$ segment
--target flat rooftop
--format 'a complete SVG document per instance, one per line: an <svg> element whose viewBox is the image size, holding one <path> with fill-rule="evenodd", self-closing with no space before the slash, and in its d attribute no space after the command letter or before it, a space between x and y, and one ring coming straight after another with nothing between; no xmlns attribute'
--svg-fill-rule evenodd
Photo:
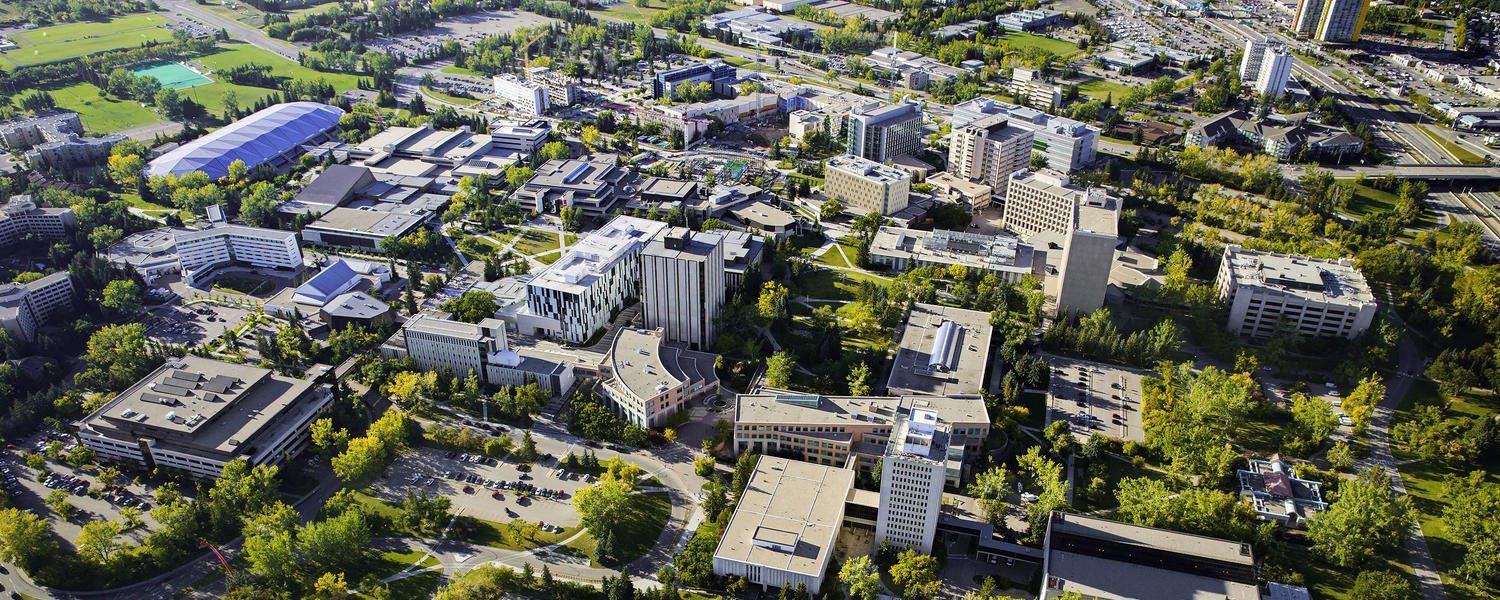
<svg viewBox="0 0 1500 600"><path fill-rule="evenodd" d="M1233 282L1238 285L1254 287L1315 301L1350 305L1373 304L1375 299L1366 280L1349 259L1333 261L1250 250L1232 245L1225 249L1225 258L1232 273Z"/></svg>
<svg viewBox="0 0 1500 600"><path fill-rule="evenodd" d="M1162 600L1260 600L1253 557L1247 544L1073 514L1054 513L1048 537L1045 599L1052 599L1072 590L1100 600L1129 600L1143 598Z"/></svg>
<svg viewBox="0 0 1500 600"><path fill-rule="evenodd" d="M826 162L826 168L835 169L884 184L892 183L910 178L909 172L889 166L858 156L845 154L829 158Z"/></svg>
<svg viewBox="0 0 1500 600"><path fill-rule="evenodd" d="M680 260L704 262L712 255L714 249L724 243L724 237L716 232L695 232L686 228L672 227L649 242L643 251L643 255L657 256Z"/></svg>
<svg viewBox="0 0 1500 600"><path fill-rule="evenodd" d="M731 210L731 214L742 221L751 222L766 227L778 228L791 227L795 222L793 216L788 213L763 202L756 202L748 206Z"/></svg>
<svg viewBox="0 0 1500 600"><path fill-rule="evenodd" d="M887 382L888 394L946 396L977 393L984 388L984 376L988 362L992 329L989 322L989 313L928 304L916 303L904 328L895 362Z"/></svg>
<svg viewBox="0 0 1500 600"><path fill-rule="evenodd" d="M816 577L822 576L830 560L843 520L845 503L853 487L854 472L850 470L762 455L713 557Z"/></svg>
<svg viewBox="0 0 1500 600"><path fill-rule="evenodd" d="M1035 249L1015 236L1008 234L991 235L941 230L926 231L887 226L881 226L872 240L870 251L874 254L900 257L943 264L955 264L996 272L1028 273L1033 271Z"/></svg>
<svg viewBox="0 0 1500 600"><path fill-rule="evenodd" d="M988 425L990 420L982 399L979 395L966 395L942 397L922 396L887 397L883 396L827 396L791 393L770 394L741 394L736 398L735 421L741 423L778 423L843 427L866 425L871 426L892 425L897 415L915 408L934 410L942 421L962 427L970 425ZM829 432L837 437L841 432ZM850 434L843 432L845 440Z"/></svg>
<svg viewBox="0 0 1500 600"><path fill-rule="evenodd" d="M651 398L669 389L690 381L718 381L714 366L716 355L688 350L664 343L664 339L651 331L626 326L617 334L606 359L613 374L613 379L638 398Z"/></svg>
<svg viewBox="0 0 1500 600"><path fill-rule="evenodd" d="M571 246L563 257L536 275L529 285L577 294L589 288L598 278L612 269L626 256L638 250L668 227L667 223L628 216L617 216L600 228Z"/></svg>

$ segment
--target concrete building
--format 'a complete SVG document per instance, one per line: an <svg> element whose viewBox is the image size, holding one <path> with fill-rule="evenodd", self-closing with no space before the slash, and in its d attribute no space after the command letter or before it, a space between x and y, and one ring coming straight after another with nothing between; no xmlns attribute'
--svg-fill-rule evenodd
<svg viewBox="0 0 1500 600"><path fill-rule="evenodd" d="M36 341L37 330L57 315L71 312L74 307L74 289L70 274L66 271L59 271L25 284L13 283L0 284L0 326L18 340L29 342Z"/></svg>
<svg viewBox="0 0 1500 600"><path fill-rule="evenodd" d="M1283 320L1300 335L1317 338L1355 338L1369 327L1378 307L1370 287L1351 259L1332 261L1249 250L1232 245L1225 248L1217 282L1217 293L1229 309L1228 329L1249 339L1270 337Z"/></svg>
<svg viewBox="0 0 1500 600"><path fill-rule="evenodd" d="M887 542L899 548L911 548L922 554L930 554L941 508L942 495L951 453L956 451L961 462L963 447L950 447L950 426L940 421L936 411L915 408L897 416L882 462L881 491L876 536L877 542Z"/></svg>
<svg viewBox="0 0 1500 600"><path fill-rule="evenodd" d="M338 295L323 305L318 310L320 318L334 331L343 330L352 325L358 325L367 329L386 327L395 321L395 312L390 305L368 294L358 291L351 291Z"/></svg>
<svg viewBox="0 0 1500 600"><path fill-rule="evenodd" d="M1358 41L1370 6L1370 0L1300 0L1296 10L1292 28L1299 36L1326 43L1350 43Z"/></svg>
<svg viewBox="0 0 1500 600"><path fill-rule="evenodd" d="M1117 521L1055 511L1049 520L1045 538L1041 583L1037 597L1042 600L1052 600L1073 592L1099 600L1132 600L1146 598L1157 600L1198 600L1210 598L1225 600L1260 600L1256 564L1249 544L1128 524Z"/></svg>
<svg viewBox="0 0 1500 600"><path fill-rule="evenodd" d="M281 172L289 170L305 149L338 138L338 124L345 112L339 108L312 102L290 102L271 106L169 151L150 161L144 171L146 177L171 174L179 177L199 171L214 179L225 177L234 162L241 161L252 170L265 164Z"/></svg>
<svg viewBox="0 0 1500 600"><path fill-rule="evenodd" d="M296 232L231 225L227 225L173 235L184 283L195 286L203 284L217 267L235 263L295 272L303 267L301 247Z"/></svg>
<svg viewBox="0 0 1500 600"><path fill-rule="evenodd" d="M871 262L898 272L920 267L962 265L970 270L970 277L992 274L1004 282L1019 283L1026 274L1042 276L1039 270L1045 262L1035 260L1035 249L1011 234L990 235L942 230L925 231L888 226L880 226L869 248Z"/></svg>
<svg viewBox="0 0 1500 600"><path fill-rule="evenodd" d="M550 123L542 118L526 121L491 121L488 133L475 133L467 125L454 130L438 130L429 122L417 127L389 127L372 137L349 148L349 155L355 166L366 167L376 171L377 178L382 173L410 175L411 160L431 166L418 175L440 177L443 171L468 167L478 164L501 165L515 164L521 156L533 154L549 141Z"/></svg>
<svg viewBox="0 0 1500 600"><path fill-rule="evenodd" d="M754 8L746 8L710 15L703 19L702 26L708 31L724 33L738 38L736 43L751 47L777 46L811 34L815 26L804 21L780 17Z"/></svg>
<svg viewBox="0 0 1500 600"><path fill-rule="evenodd" d="M1063 99L1063 87L1046 81L1034 69L1020 68L1014 68L1011 80L1011 93L1017 98L1022 98L1026 100L1025 105L1036 110L1050 112L1061 106Z"/></svg>
<svg viewBox="0 0 1500 600"><path fill-rule="evenodd" d="M114 145L129 138L122 134L114 133L99 137L83 137L84 130L79 114L71 112L54 112L0 123L0 138L8 148L24 151L24 155L29 163L38 168L52 167L63 168L78 165L99 163L109 156Z"/></svg>
<svg viewBox="0 0 1500 600"><path fill-rule="evenodd" d="M985 375L989 361L992 330L988 313L930 304L914 303L900 339L898 352L886 385L888 394L943 396L977 393L985 388Z"/></svg>
<svg viewBox="0 0 1500 600"><path fill-rule="evenodd" d="M755 202L746 206L730 210L729 214L744 225L745 229L773 239L779 239L795 233L798 229L798 222L793 215L763 202Z"/></svg>
<svg viewBox="0 0 1500 600"><path fill-rule="evenodd" d="M188 228L164 227L132 233L105 250L104 255L115 267L132 269L141 276L146 283L150 284L160 277L180 271L180 261L177 253L174 239L177 234L194 232Z"/></svg>
<svg viewBox="0 0 1500 600"><path fill-rule="evenodd" d="M1039 30L1058 25L1063 19L1063 14L1057 11L1047 10L1021 10L995 17L995 21L1004 31L1012 31L1023 32Z"/></svg>
<svg viewBox="0 0 1500 600"><path fill-rule="evenodd" d="M733 84L737 79L737 72L734 66L721 61L707 63L697 63L686 65L657 73L652 82L652 97L656 99L672 98L677 89L684 85L696 85L700 83L710 83L716 95L733 96Z"/></svg>
<svg viewBox="0 0 1500 600"><path fill-rule="evenodd" d="M603 162L563 159L552 159L537 168L533 177L517 190L515 196L522 205L542 213L557 213L565 206L582 210L585 216L600 218L612 214L617 205L629 194L624 190L639 179L627 169L615 165L613 161Z"/></svg>
<svg viewBox="0 0 1500 600"><path fill-rule="evenodd" d="M685 343L691 349L706 350L712 348L717 335L717 323L725 297L724 238L717 233L695 232L685 228L672 227L647 244L642 253L643 286L642 303L645 326L650 329L663 329L668 341Z"/></svg>
<svg viewBox="0 0 1500 600"><path fill-rule="evenodd" d="M405 344L405 355L411 357L423 371L450 369L459 379L475 373L483 383L500 386L522 386L533 382L553 395L565 394L574 384L573 366L558 357L524 348L513 348L509 342L505 323L497 319L485 319L476 324L439 318L426 314L418 314L403 323L400 340L388 342L387 346Z"/></svg>
<svg viewBox="0 0 1500 600"><path fill-rule="evenodd" d="M578 79L563 72L540 66L526 68L526 73L528 81L541 86L546 93L547 107L571 106L580 100Z"/></svg>
<svg viewBox="0 0 1500 600"><path fill-rule="evenodd" d="M819 594L845 519L846 499L853 493L854 471L769 456L761 456L713 556L713 570L716 575L742 577L748 583L768 587L789 588L803 583L810 594Z"/></svg>
<svg viewBox="0 0 1500 600"><path fill-rule="evenodd" d="M723 237L723 252L725 271L726 294L737 293L743 284L747 273L758 273L765 244L759 236L743 231L715 231Z"/></svg>
<svg viewBox="0 0 1500 600"><path fill-rule="evenodd" d="M847 153L880 163L885 163L899 156L917 153L923 148L922 132L923 116L920 106L909 101L870 109L854 110L846 116L847 137L845 148Z"/></svg>
<svg viewBox="0 0 1500 600"><path fill-rule="evenodd" d="M1029 168L1035 133L1026 128L1009 126L1007 116L993 115L973 122L960 129L954 129L950 140L949 169L954 175L991 186L1003 198L1006 191L1006 183L1011 174Z"/></svg>
<svg viewBox="0 0 1500 600"><path fill-rule="evenodd" d="M997 101L989 98L979 97L957 105L953 108L952 129L957 131L987 116L1005 115L1008 126L1029 130L1033 133L1032 148L1047 158L1049 167L1066 172L1076 171L1096 161L1096 148L1100 131L1098 128L1073 120L1048 114L1035 109Z"/></svg>
<svg viewBox="0 0 1500 600"><path fill-rule="evenodd" d="M937 411L939 420L949 425L951 445L962 450L965 457L978 458L992 425L982 399L979 395L927 396L824 396L787 392L739 395L735 406L734 452L799 456L802 460L817 464L842 467L865 473L872 473L883 457L898 416L916 409ZM945 472L946 486L959 487L963 471Z"/></svg>
<svg viewBox="0 0 1500 600"><path fill-rule="evenodd" d="M135 463L146 469L169 468L184 471L199 479L218 478L225 463L242 458L253 466L278 464L299 454L310 445L308 428L334 399L331 386L321 380L330 367L315 364L306 379L284 376L266 369L188 355L172 359L77 423L79 440L106 461Z"/></svg>
<svg viewBox="0 0 1500 600"><path fill-rule="evenodd" d="M845 206L845 211L861 215L871 212L887 215L900 211L907 206L910 193L911 176L908 172L851 154L845 154L829 158L825 164L825 177L823 191L829 198L837 200Z"/></svg>
<svg viewBox="0 0 1500 600"><path fill-rule="evenodd" d="M1109 277L1118 240L1118 223L1121 211L1121 202L1117 199L1104 195L1100 189L1094 188L1075 206L1073 224L1068 232L1056 284L1057 310L1059 314L1070 311L1088 313L1103 306L1109 283Z"/></svg>
<svg viewBox="0 0 1500 600"><path fill-rule="evenodd" d="M645 245L667 228L666 223L619 215L571 247L563 257L536 275L528 284L528 310L521 318L521 330L579 343L588 339L607 324L614 312L624 307L626 300L638 296L642 270L640 254Z"/></svg>
<svg viewBox="0 0 1500 600"><path fill-rule="evenodd" d="M544 87L537 83L516 76L512 74L501 74L493 77L494 91L498 100L509 104L523 114L540 116L546 114L548 107L548 96Z"/></svg>
<svg viewBox="0 0 1500 600"><path fill-rule="evenodd" d="M1050 169L1036 171L1022 171L1011 174L1008 182L1006 199L1002 207L1001 219L1005 228L1027 237L1047 231L1068 235L1073 230L1076 217L1076 206L1090 197L1105 194L1102 188L1086 189L1072 185L1067 175Z"/></svg>
<svg viewBox="0 0 1500 600"><path fill-rule="evenodd" d="M30 195L21 194L11 197L0 211L0 246L7 246L21 240L25 236L32 236L41 242L54 242L65 239L77 225L76 218L71 208L45 208L36 206Z"/></svg>
<svg viewBox="0 0 1500 600"><path fill-rule="evenodd" d="M646 330L627 327L618 331L609 350L598 367L601 397L625 421L647 428L662 427L673 414L687 409L692 402L717 395L720 387L714 365L717 355L687 350L667 343L665 333L662 329Z"/></svg>
<svg viewBox="0 0 1500 600"><path fill-rule="evenodd" d="M1292 467L1278 455L1273 455L1270 460L1249 459L1248 468L1237 471L1240 496L1250 500L1259 516L1293 528L1304 527L1309 519L1327 509L1327 505L1322 499L1320 482L1296 478L1292 473Z"/></svg>
<svg viewBox="0 0 1500 600"><path fill-rule="evenodd" d="M1247 41L1241 64L1241 80L1251 83L1256 95L1268 94L1273 98L1279 98L1285 91L1290 76L1293 57L1284 46L1269 39L1261 40L1251 40Z"/></svg>

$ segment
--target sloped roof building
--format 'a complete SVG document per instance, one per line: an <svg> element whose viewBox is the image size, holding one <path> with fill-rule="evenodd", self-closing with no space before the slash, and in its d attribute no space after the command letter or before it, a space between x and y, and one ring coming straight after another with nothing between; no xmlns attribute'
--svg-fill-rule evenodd
<svg viewBox="0 0 1500 600"><path fill-rule="evenodd" d="M237 160L242 160L247 167L254 168L264 164L281 166L305 144L320 142L327 133L337 127L344 111L336 107L310 102L293 102L274 105L175 149L151 161L145 169L146 176L170 175L181 176L200 171L215 179L226 176L230 165Z"/></svg>

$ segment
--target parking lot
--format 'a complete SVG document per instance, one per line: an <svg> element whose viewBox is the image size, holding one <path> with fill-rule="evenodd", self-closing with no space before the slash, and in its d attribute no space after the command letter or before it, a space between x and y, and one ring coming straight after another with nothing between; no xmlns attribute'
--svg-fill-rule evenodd
<svg viewBox="0 0 1500 600"><path fill-rule="evenodd" d="M41 454L48 442L54 439L72 445L72 438L54 433L29 437L15 449L0 454L0 477L5 478L12 505L45 517L60 543L71 545L86 523L98 520L122 521L121 510L126 506L133 507L144 525L123 533L122 539L137 544L155 525L148 512L155 507L155 498L145 485L132 482L122 476L116 483L116 491L104 495L96 474L50 460L39 470L26 466L22 451ZM67 502L75 508L70 518L65 519L46 505L46 497L56 490L64 490L68 495ZM43 471L49 471L56 474L47 482L38 481L38 475Z"/></svg>
<svg viewBox="0 0 1500 600"><path fill-rule="evenodd" d="M420 448L415 452L398 459L375 488L380 498L399 503L409 490L424 490L430 495L441 495L451 498L453 512L500 523L519 519L532 523L571 528L579 526L579 516L570 503L573 494L591 481L584 476L574 473L567 478L558 478L556 459L542 459L523 472L515 464L489 459L481 462L463 460L463 454L450 457L448 452L429 448ZM547 497L538 490L561 492L553 497ZM516 486L531 486L533 490L521 491Z"/></svg>
<svg viewBox="0 0 1500 600"><path fill-rule="evenodd" d="M557 22L553 19L532 13L515 10L501 10L454 17L440 21L433 28L365 42L369 49L382 51L412 59L426 56L449 40L457 41L466 47L472 46L483 38L512 33L524 27L535 27Z"/></svg>
<svg viewBox="0 0 1500 600"><path fill-rule="evenodd" d="M1052 368L1048 399L1047 424L1060 419L1067 419L1076 438L1083 442L1095 432L1123 440L1145 441L1140 414L1141 380L1151 372L1108 364L1045 354L1041 356Z"/></svg>
<svg viewBox="0 0 1500 600"><path fill-rule="evenodd" d="M169 305L153 309L143 322L147 327L147 336L152 342L175 344L196 345L222 334L227 329L239 326L250 313L248 308L227 306L203 302L199 302L186 306Z"/></svg>

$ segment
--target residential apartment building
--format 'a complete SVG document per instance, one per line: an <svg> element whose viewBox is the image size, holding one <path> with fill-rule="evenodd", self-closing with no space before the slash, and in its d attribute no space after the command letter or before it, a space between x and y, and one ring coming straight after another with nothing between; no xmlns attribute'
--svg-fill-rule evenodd
<svg viewBox="0 0 1500 600"><path fill-rule="evenodd" d="M546 99L548 107L571 106L580 100L578 87L579 79L564 72L538 66L526 69L527 79L533 83L541 85L546 93Z"/></svg>
<svg viewBox="0 0 1500 600"><path fill-rule="evenodd" d="M1370 6L1370 0L1300 0L1294 16L1293 27L1298 36L1326 43L1350 43L1358 41Z"/></svg>
<svg viewBox="0 0 1500 600"><path fill-rule="evenodd" d="M76 226L76 219L71 208L47 208L37 207L30 195L14 195L0 210L0 246L9 245L18 241L24 236L30 235L43 242L53 242L65 239Z"/></svg>
<svg viewBox="0 0 1500 600"><path fill-rule="evenodd" d="M774 393L744 394L738 396L735 407L733 453L740 454L749 452L765 455L796 456L807 462L870 473L880 464L898 417L917 409L934 410L949 429L949 442L969 458L977 458L990 431L991 423L982 398L977 395L927 396L825 396L779 391ZM945 473L946 486L959 486L964 473L961 469Z"/></svg>
<svg viewBox="0 0 1500 600"><path fill-rule="evenodd" d="M497 99L508 103L518 111L526 114L539 116L546 114L548 107L548 96L544 87L538 83L523 79L512 74L502 74L493 76L493 85Z"/></svg>
<svg viewBox="0 0 1500 600"><path fill-rule="evenodd" d="M1034 132L1028 129L1009 126L1007 115L994 115L977 120L959 129L954 129L950 141L949 164L950 172L959 177L991 186L1003 198L1006 191L1006 184L1011 174L1028 168L1031 154L1033 150Z"/></svg>
<svg viewBox="0 0 1500 600"><path fill-rule="evenodd" d="M986 117L999 115L1006 116L1007 126L1030 130L1033 134L1032 149L1046 157L1050 168L1066 172L1076 171L1094 162L1100 130L1096 127L1034 109L980 97L956 105L953 110L952 129L958 131L972 123Z"/></svg>
<svg viewBox="0 0 1500 600"><path fill-rule="evenodd" d="M1291 66L1293 58L1284 45L1267 38L1259 40L1253 39L1246 42L1240 68L1241 81L1250 82L1257 95L1269 94L1272 98L1279 98L1284 92L1290 76Z"/></svg>
<svg viewBox="0 0 1500 600"><path fill-rule="evenodd" d="M449 369L460 379L472 373L485 383L500 386L522 386L533 382L553 395L565 394L574 384L573 367L562 356L510 345L504 320L486 318L476 324L440 318L427 314L418 314L407 320L402 327L399 340L388 341L387 346L393 346L398 350L387 349L387 356L400 356L400 344L404 342L405 356L410 356L423 371Z"/></svg>
<svg viewBox="0 0 1500 600"><path fill-rule="evenodd" d="M649 428L662 427L672 415L689 407L692 402L719 395L719 386L715 366L717 355L688 350L668 343L663 329L647 330L625 327L618 331L609 350L597 367L601 396L617 415L629 423Z"/></svg>
<svg viewBox="0 0 1500 600"><path fill-rule="evenodd" d="M628 196L626 189L638 182L638 177L611 161L590 161L563 159L552 159L537 168L533 176L515 192L515 198L525 206L542 213L558 213L564 207L580 208L586 216L600 218L613 213L616 206Z"/></svg>
<svg viewBox="0 0 1500 600"><path fill-rule="evenodd" d="M1225 249L1216 286L1218 295L1229 308L1228 329L1244 337L1263 338L1271 336L1283 322L1300 335L1317 338L1353 338L1369 328L1378 307L1370 287L1351 259L1327 260L1249 250L1231 244Z"/></svg>
<svg viewBox="0 0 1500 600"><path fill-rule="evenodd" d="M59 271L24 284L14 283L0 284L0 326L17 339L29 342L36 340L37 330L56 315L70 313L74 308L74 287L68 271Z"/></svg>
<svg viewBox="0 0 1500 600"><path fill-rule="evenodd" d="M1003 233L995 235L940 230L926 231L887 226L880 226L869 248L871 262L897 272L929 266L949 267L953 265L961 265L969 269L972 277L977 273L994 275L1002 281L1018 284L1026 274L1041 275L1038 270L1043 263L1035 260L1035 248L1012 235Z"/></svg>
<svg viewBox="0 0 1500 600"><path fill-rule="evenodd" d="M520 331L563 339L571 343L582 343L607 324L614 312L624 307L626 301L639 295L641 275L641 253L646 244L664 231L668 226L662 222L626 216L617 216L600 228L571 246L563 257L536 275L528 284L527 311L519 317Z"/></svg>
<svg viewBox="0 0 1500 600"><path fill-rule="evenodd" d="M84 131L79 114L71 112L54 112L7 122L0 124L0 139L7 147L23 151L28 162L37 167L53 166L61 168L79 164L98 162L109 156L114 145L129 138L123 134L115 133L100 137L86 137L82 135Z"/></svg>
<svg viewBox="0 0 1500 600"><path fill-rule="evenodd" d="M845 148L847 153L880 163L886 163L897 157L919 152L923 146L922 132L923 114L920 106L912 102L903 102L867 109L857 109L846 115L847 138Z"/></svg>
<svg viewBox="0 0 1500 600"><path fill-rule="evenodd" d="M895 547L913 549L922 554L930 554L941 508L945 476L955 450L961 465L962 447L953 448L949 441L950 426L940 421L936 410L914 409L897 416L882 462L881 491L876 534L877 543L889 543Z"/></svg>
<svg viewBox="0 0 1500 600"><path fill-rule="evenodd" d="M909 172L852 154L844 154L828 159L825 164L824 194L844 205L846 211L862 215L871 212L887 215L897 212L907 207L910 190L911 176Z"/></svg>
<svg viewBox="0 0 1500 600"><path fill-rule="evenodd" d="M332 386L321 379L331 368L315 364L306 378L288 377L267 369L189 355L173 358L77 423L79 440L105 461L134 463L145 469L166 468L181 470L196 478L212 480L220 475L225 464L236 459L245 459L251 466L276 465L297 456L310 445L308 430L313 421L333 402Z"/></svg>
<svg viewBox="0 0 1500 600"><path fill-rule="evenodd" d="M642 302L644 322L648 329L663 329L668 341L686 343L690 349L710 350L717 335L717 323L727 288L724 253L724 237L718 233L694 232L686 228L672 227L648 243L642 252L643 285Z"/></svg>
<svg viewBox="0 0 1500 600"><path fill-rule="evenodd" d="M733 86L737 78L737 72L734 66L721 61L715 61L708 63L697 63L686 65L657 73L652 82L652 97L656 99L672 98L678 88L684 85L696 85L700 83L709 83L713 88L716 95L733 96Z"/></svg>
<svg viewBox="0 0 1500 600"><path fill-rule="evenodd" d="M191 285L198 285L217 266L232 263L239 263L251 266L293 271L299 270L304 266L297 232L233 225L229 225L175 234L174 240L184 281Z"/></svg>

